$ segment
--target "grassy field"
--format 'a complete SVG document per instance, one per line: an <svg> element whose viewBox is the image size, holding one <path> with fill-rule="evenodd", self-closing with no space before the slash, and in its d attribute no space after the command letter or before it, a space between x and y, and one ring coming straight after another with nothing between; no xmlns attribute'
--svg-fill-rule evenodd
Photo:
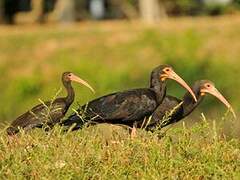
<svg viewBox="0 0 240 180"><path fill-rule="evenodd" d="M222 179L240 179L240 142L238 138L240 125L238 121L232 121L231 116L225 116L226 108L214 98L208 96L198 109L185 120L186 126L182 126L182 121L168 130L163 138L156 138L165 130L152 134L140 130L139 135L136 139L131 140L127 131L117 127L90 127L74 133L63 134L58 127L49 134L38 131L34 131L29 134L21 134L18 139L9 139L4 134L4 129L10 121L36 104L41 100L50 100L62 86L60 79L62 72L71 71L88 81L97 91L94 95L82 86L74 85L76 92L76 100L72 108L87 101L110 92L139 87L147 87L149 83L149 74L154 67L164 63L171 64L177 73L181 76L190 84L199 79L210 79L232 104L236 112L240 112L240 97L239 93L240 85L239 76L240 60L240 16L228 16L217 18L186 18L170 19L155 26L145 26L139 22L88 22L71 25L53 25L39 26L35 25L0 27L0 125L1 129L0 146L0 179L6 179L27 178L46 179L78 177L89 179L125 178L150 179L168 178L203 179L207 178ZM181 98L185 92L177 83L169 82L168 93ZM201 117L201 111L205 114L207 121ZM66 91L62 90L60 95L64 95Z"/></svg>
<svg viewBox="0 0 240 180"><path fill-rule="evenodd" d="M104 179L239 179L240 175L240 143L238 139L232 139L228 140L215 131L216 127L214 123L208 124L205 120L190 129L184 126L180 128L170 129L162 139L158 138L159 132L152 134L142 131L138 131L138 137L133 140L129 138L128 131L120 127L103 125L94 128L90 127L74 133L62 134L58 127L50 134L35 131L29 134L21 134L18 139L9 139L3 136L0 140L0 178L3 179Z"/></svg>

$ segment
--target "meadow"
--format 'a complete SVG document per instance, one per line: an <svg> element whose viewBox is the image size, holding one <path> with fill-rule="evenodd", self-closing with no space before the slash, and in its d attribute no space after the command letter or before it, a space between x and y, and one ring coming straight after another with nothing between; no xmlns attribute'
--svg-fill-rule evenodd
<svg viewBox="0 0 240 180"><path fill-rule="evenodd" d="M239 122L226 113L226 108L215 98L208 96L200 106L186 120L155 133L150 133L140 130L137 138L131 139L126 129L114 126L105 126L87 127L80 131L64 134L58 126L50 133L45 133L39 130L34 131L28 134L21 133L17 139L9 139L4 132L7 125L16 117L30 108L41 100L50 100L61 88L61 74L65 71L71 71L88 81L96 90L96 94L92 94L89 90L74 83L77 98L68 113L70 114L81 104L99 96L112 92L128 89L149 86L150 71L160 64L169 64L190 84L199 79L208 79L213 81L218 89L231 103L237 113L240 111L239 79L240 57L240 16L225 16L216 18L181 18L165 20L155 26L147 26L138 21L86 22L70 25L57 25L51 24L43 26L34 25L0 26L0 124L1 129L0 146L0 179L68 179L72 178L95 179L120 179L124 178L149 179L183 179L203 179L207 178L220 179L240 179L240 159ZM174 82L169 81L167 93L181 98L186 91ZM64 88L59 96L65 95Z"/></svg>

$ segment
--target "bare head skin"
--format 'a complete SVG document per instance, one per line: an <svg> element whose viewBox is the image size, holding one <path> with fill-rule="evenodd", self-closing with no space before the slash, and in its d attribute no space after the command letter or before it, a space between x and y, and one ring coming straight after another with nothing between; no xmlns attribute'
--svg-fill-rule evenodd
<svg viewBox="0 0 240 180"><path fill-rule="evenodd" d="M213 82L212 82L208 80L203 80L201 81L200 92L200 96L205 96L206 94L210 94L214 96L218 99L230 110L234 117L235 119L236 117L236 115L231 105L230 104L224 97L216 88Z"/></svg>
<svg viewBox="0 0 240 180"><path fill-rule="evenodd" d="M95 91L88 83L72 73L73 72L64 72L62 76L63 81L68 82L74 81L79 83L82 84L87 87L94 93L95 93Z"/></svg>
<svg viewBox="0 0 240 180"><path fill-rule="evenodd" d="M168 65L164 65L160 67L163 69L161 70L160 77L159 77L161 81L165 81L166 79L170 79L174 80L184 87L192 96L196 103L197 99L193 91L192 90L182 78L176 73L174 71L172 67Z"/></svg>

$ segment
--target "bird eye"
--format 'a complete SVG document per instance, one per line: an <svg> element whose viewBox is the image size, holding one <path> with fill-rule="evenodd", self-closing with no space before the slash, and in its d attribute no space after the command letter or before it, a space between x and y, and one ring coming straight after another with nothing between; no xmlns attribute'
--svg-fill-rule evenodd
<svg viewBox="0 0 240 180"><path fill-rule="evenodd" d="M71 77L71 74L68 74L68 77Z"/></svg>
<svg viewBox="0 0 240 180"><path fill-rule="evenodd" d="M206 84L206 87L209 88L212 86L210 84Z"/></svg>
<svg viewBox="0 0 240 180"><path fill-rule="evenodd" d="M168 72L171 70L168 68L166 68L165 71Z"/></svg>

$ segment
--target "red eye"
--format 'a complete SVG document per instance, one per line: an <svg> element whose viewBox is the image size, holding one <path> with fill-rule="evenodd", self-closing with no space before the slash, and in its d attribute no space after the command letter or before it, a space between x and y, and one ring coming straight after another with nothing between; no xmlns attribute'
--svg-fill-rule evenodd
<svg viewBox="0 0 240 180"><path fill-rule="evenodd" d="M206 87L210 88L212 86L209 84L207 84Z"/></svg>

